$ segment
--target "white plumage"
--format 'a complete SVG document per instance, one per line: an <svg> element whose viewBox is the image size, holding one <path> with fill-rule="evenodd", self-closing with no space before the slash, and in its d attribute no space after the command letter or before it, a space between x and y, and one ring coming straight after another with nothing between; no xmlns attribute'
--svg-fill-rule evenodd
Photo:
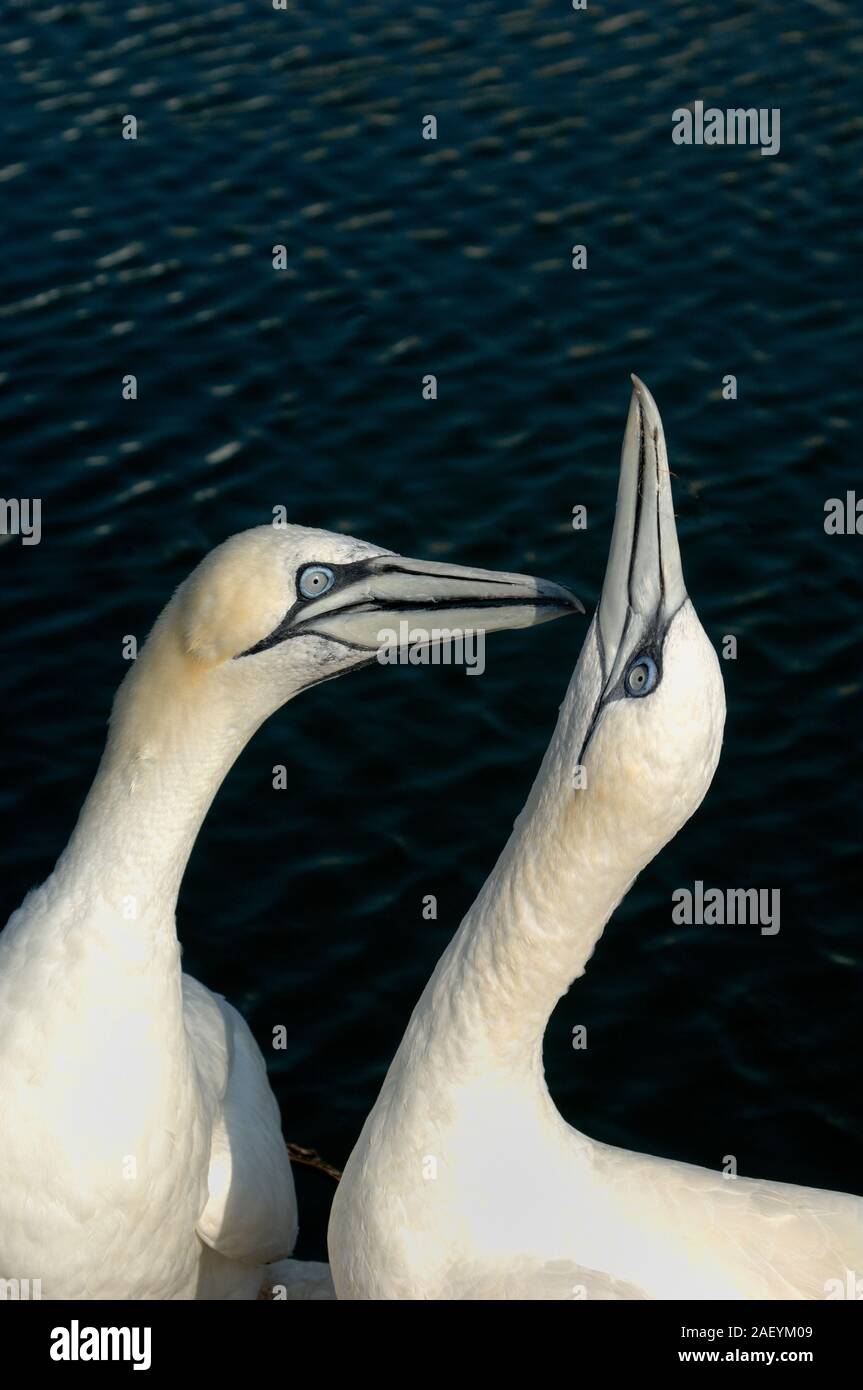
<svg viewBox="0 0 863 1390"><path fill-rule="evenodd" d="M560 712L558 724L529 798L489 879L439 963L416 1008L336 1193L328 1238L337 1297L408 1299L818 1299L863 1266L863 1200L854 1196L738 1177L599 1144L564 1123L545 1087L542 1038L554 1004L584 969L610 915L637 875L697 809L709 786L719 757L726 708L719 664L683 586L661 419L649 392L636 380L623 449L617 513L602 597Z"/></svg>
<svg viewBox="0 0 863 1390"><path fill-rule="evenodd" d="M174 907L185 867L204 815L229 768L261 723L300 690L375 660L377 629L396 625L405 605L417 626L460 619L488 629L528 625L572 610L575 601L561 589L529 578L402 558L352 538L294 527L261 527L234 537L209 555L169 602L117 694L104 756L72 837L48 880L28 896L0 935L0 1279L39 1279L46 1298L255 1298L264 1283L277 1286L276 1297L326 1297L330 1287L326 1266L267 1265L291 1253L298 1228L294 1186L265 1062L245 1022L229 1004L181 972Z"/></svg>

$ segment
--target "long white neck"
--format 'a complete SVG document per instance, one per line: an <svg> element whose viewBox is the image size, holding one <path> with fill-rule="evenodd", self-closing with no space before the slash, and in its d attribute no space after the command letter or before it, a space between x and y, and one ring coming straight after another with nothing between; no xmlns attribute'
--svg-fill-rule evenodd
<svg viewBox="0 0 863 1390"><path fill-rule="evenodd" d="M550 1014L573 980L582 974L609 917L635 877L669 836L656 807L632 805L638 794L638 750L629 748L626 767L601 758L590 790L576 789L576 765L587 720L579 698L581 667L596 661L595 645L589 639L560 712L557 726L526 804L497 863L433 975L412 1019L402 1056L410 1056L418 1037L425 1056L438 1055L441 1071L456 1069L466 1076L499 1069L542 1075L542 1039ZM626 832L621 834L621 797L626 798Z"/></svg>
<svg viewBox="0 0 863 1390"><path fill-rule="evenodd" d="M184 651L174 608L169 604L117 693L105 752L76 826L53 874L26 900L0 936L0 1013L17 1011L29 1026L6 1028L0 1041L0 1065L38 1075L58 1133L75 1136L71 1163L90 1175L93 1162L106 1163L108 1174L119 1172L117 1154L143 1154L147 1135L173 1133L179 1146L193 1141L179 1132L195 1111L189 1098L200 1086L186 1024L175 907L184 870L200 826L224 776L267 711L251 687L246 700L242 671L229 680L221 668L203 663Z"/></svg>
<svg viewBox="0 0 863 1390"><path fill-rule="evenodd" d="M54 873L66 898L100 903L121 924L120 935L164 933L174 936L174 913L181 880L200 826L225 775L268 711L257 710L253 700L240 713L210 669L189 659L180 646L169 608L159 621L120 688L114 703L106 749L73 833Z"/></svg>
<svg viewBox="0 0 863 1390"><path fill-rule="evenodd" d="M410 1071L419 1057L426 1076L432 1057L439 1076L479 1077L498 1070L542 1078L542 1039L551 1011L570 985L584 970L608 919L636 877L688 819L708 789L719 757L725 712L724 693L717 658L689 603L680 609L664 640L664 680L648 701L612 702L593 723L603 684L596 621L589 632L561 709L554 734L527 802L496 865L434 973L411 1019L394 1073ZM593 730L584 760L585 787L577 786L576 770L589 730Z"/></svg>

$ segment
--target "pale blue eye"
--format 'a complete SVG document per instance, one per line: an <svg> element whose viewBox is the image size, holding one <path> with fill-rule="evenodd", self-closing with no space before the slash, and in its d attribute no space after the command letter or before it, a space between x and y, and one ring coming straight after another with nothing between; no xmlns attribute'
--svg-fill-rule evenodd
<svg viewBox="0 0 863 1390"><path fill-rule="evenodd" d="M298 580L298 588L301 595L309 599L319 597L327 592L333 586L335 579L333 572L327 566L314 564L308 566L301 571Z"/></svg>
<svg viewBox="0 0 863 1390"><path fill-rule="evenodd" d="M644 653L636 657L629 667L624 678L624 687L627 694L633 697L641 697L651 692L657 684L658 674L656 663L649 654Z"/></svg>

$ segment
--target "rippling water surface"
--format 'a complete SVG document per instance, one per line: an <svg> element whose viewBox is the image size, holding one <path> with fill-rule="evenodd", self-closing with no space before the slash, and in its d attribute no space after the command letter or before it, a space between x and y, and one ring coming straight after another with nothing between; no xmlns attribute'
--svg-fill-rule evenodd
<svg viewBox="0 0 863 1390"><path fill-rule="evenodd" d="M739 657L723 665L729 709L724 759L704 806L628 894L581 983L559 1004L546 1038L551 1089L567 1118L599 1138L716 1167L732 1152L747 1173L860 1191L860 538L824 535L823 502L860 484L860 66L863 14L848 0L569 7L560 0L337 4L81 3L41 7L10 1L0 25L3 255L0 259L0 414L5 495L43 498L42 544L0 544L3 776L0 780L0 921L49 870L68 835L98 758L126 632L144 634L164 600L210 545L286 506L291 520L357 534L405 553L538 572L596 601L609 538L630 370L647 379L665 415L688 588L714 641L736 634ZM425 979L497 856L537 768L586 626L571 620L490 639L483 680L449 670L373 669L308 693L273 719L241 757L206 822L183 887L179 917L187 967L240 1006L268 1054L288 1136L342 1166ZM699 97L708 104L781 108L781 152L673 146L670 112ZM781 889L781 932L671 925L671 891L694 882ZM323 1251L330 1180L302 1172L303 1254ZM568 520L576 502L589 507L589 529L575 536ZM290 1049L273 1054L267 1044L277 1023L288 1025ZM588 271L570 269L572 244L588 245ZM290 790L271 790L273 764L290 768ZM438 402L421 400L420 379L438 374ZM437 115L439 140L420 139L421 117ZM438 895L438 922L421 919L424 894ZM139 400L121 400L121 378L137 375ZM125 113L139 121L137 142L119 138ZM738 376L738 400L720 398L724 374ZM588 1026L587 1052L570 1047L577 1023ZM288 248L288 270L272 270L274 244Z"/></svg>

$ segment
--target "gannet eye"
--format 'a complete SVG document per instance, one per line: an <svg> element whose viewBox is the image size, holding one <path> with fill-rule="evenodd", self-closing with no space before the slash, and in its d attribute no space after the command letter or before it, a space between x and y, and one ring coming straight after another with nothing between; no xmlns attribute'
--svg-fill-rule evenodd
<svg viewBox="0 0 863 1390"><path fill-rule="evenodd" d="M656 664L651 656L645 653L635 658L629 667L624 678L624 687L627 694L634 697L641 697L651 692L657 683L658 675Z"/></svg>
<svg viewBox="0 0 863 1390"><path fill-rule="evenodd" d="M335 577L332 571L328 567L316 564L307 566L300 574L298 580L298 588L301 595L306 598L318 597L326 593L331 588L335 581Z"/></svg>

